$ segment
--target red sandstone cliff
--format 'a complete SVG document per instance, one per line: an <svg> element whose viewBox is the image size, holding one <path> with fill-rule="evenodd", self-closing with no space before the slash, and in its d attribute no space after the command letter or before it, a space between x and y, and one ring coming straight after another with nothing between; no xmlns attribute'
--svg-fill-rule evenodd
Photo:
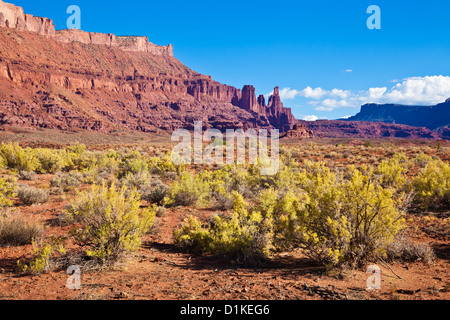
<svg viewBox="0 0 450 320"><path fill-rule="evenodd" d="M122 129L129 129L164 134L179 128L193 129L194 121L202 119L205 129L213 127L219 129L277 128L289 138L306 138L314 135L320 137L381 137L430 138L449 137L449 128L442 128L439 133L423 128L383 123L334 121L301 122L295 119L290 109L283 106L277 86L267 103L262 95L256 97L256 89L248 84L242 90L216 82L209 76L199 74L189 69L174 57L172 46L160 46L150 43L147 37L131 37L71 30L56 31L52 20L32 16L24 13L22 8L0 1L0 125L16 125L68 130L80 129L110 132Z"/></svg>
<svg viewBox="0 0 450 320"><path fill-rule="evenodd" d="M169 133L178 128L191 128L195 120L202 120L207 128L278 128L282 131L290 130L294 119L289 109L283 107L276 89L271 103L267 107L263 102L256 108L247 106L256 102L254 90L249 96L247 91L250 86L244 87L243 91L217 82L206 76L196 73L185 66L173 56L173 46L158 46L149 42L147 37L122 37L113 35L72 30L55 31L52 20L26 15L21 8L0 1L0 124L32 126L66 130L79 129L109 132L123 128L158 133Z"/></svg>

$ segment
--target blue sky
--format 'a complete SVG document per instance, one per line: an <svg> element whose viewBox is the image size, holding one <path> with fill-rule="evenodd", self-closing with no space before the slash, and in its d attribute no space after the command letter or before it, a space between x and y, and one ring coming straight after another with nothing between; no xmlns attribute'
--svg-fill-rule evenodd
<svg viewBox="0 0 450 320"><path fill-rule="evenodd" d="M399 0L381 0L249 1L151 1L95 1L89 0L54 1L6 0L24 8L27 13L53 19L57 29L65 29L68 16L66 10L69 5L79 5L82 15L81 28L86 31L112 33L119 35L146 35L153 43L162 45L173 44L175 56L193 70L211 76L217 81L240 88L246 84L254 85L258 94L269 94L276 85L281 88L284 105L291 108L298 119L337 118L356 114L361 104L369 102L414 104L434 104L450 97L450 25L448 21L450 1L446 0L409 1ZM378 5L381 11L381 30L368 30L366 23L370 15L366 12L369 5Z"/></svg>

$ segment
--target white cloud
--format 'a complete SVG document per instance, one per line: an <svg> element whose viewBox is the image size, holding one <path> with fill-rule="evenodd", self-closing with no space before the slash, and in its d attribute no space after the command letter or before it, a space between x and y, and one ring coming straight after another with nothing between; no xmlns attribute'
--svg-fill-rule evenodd
<svg viewBox="0 0 450 320"><path fill-rule="evenodd" d="M348 70L344 70L348 73L350 73L354 71L351 69L346 69Z"/></svg>
<svg viewBox="0 0 450 320"><path fill-rule="evenodd" d="M308 87L301 91L300 90L300 95L306 98L319 99L321 99L326 93L326 91L319 87L314 89L308 86Z"/></svg>
<svg viewBox="0 0 450 320"><path fill-rule="evenodd" d="M300 91L294 90L296 89L291 90L290 88L284 88L280 90L280 97L282 100L286 100L293 99L297 96L300 95Z"/></svg>
<svg viewBox="0 0 450 320"><path fill-rule="evenodd" d="M352 92L348 90L334 89L331 92L330 96L332 97L344 99L348 98L351 93Z"/></svg>
<svg viewBox="0 0 450 320"><path fill-rule="evenodd" d="M329 98L335 98L346 99L351 93L352 91L339 89L335 88L330 91L325 90L320 87L314 88L309 86L304 89L300 91L298 90L287 87L280 90L280 96L282 100L289 100L294 99L298 96L310 99L318 100L326 97ZM267 97L274 93L273 92L266 95Z"/></svg>
<svg viewBox="0 0 450 320"><path fill-rule="evenodd" d="M315 110L318 111L328 111L326 112L330 111L332 111L335 109L332 107L328 107L318 106L320 107L316 107Z"/></svg>
<svg viewBox="0 0 450 320"><path fill-rule="evenodd" d="M381 87L383 88L370 88L368 91L368 98L373 99L378 99L380 98L386 93L387 89L386 87Z"/></svg>
<svg viewBox="0 0 450 320"><path fill-rule="evenodd" d="M445 101L446 99L450 97L450 77L442 76L428 76L424 77L413 77L404 79L402 82L398 83L383 97L384 101L392 103L413 104L428 104L430 105Z"/></svg>
<svg viewBox="0 0 450 320"><path fill-rule="evenodd" d="M319 119L319 117L315 115L308 115L304 117L303 120L306 121L315 121Z"/></svg>
<svg viewBox="0 0 450 320"><path fill-rule="evenodd" d="M362 104L369 103L391 103L411 105L433 105L444 101L450 97L450 77L444 76L428 76L424 77L416 77L406 78L398 82L392 88L382 87L375 87L362 91L354 92L350 90L344 90L336 88L331 90L325 90L320 87L312 88L309 86L302 90L298 90L287 88L281 89L282 99L293 99L298 96L310 99L308 103L315 106L315 110L320 111L332 111L338 108L359 108Z"/></svg>

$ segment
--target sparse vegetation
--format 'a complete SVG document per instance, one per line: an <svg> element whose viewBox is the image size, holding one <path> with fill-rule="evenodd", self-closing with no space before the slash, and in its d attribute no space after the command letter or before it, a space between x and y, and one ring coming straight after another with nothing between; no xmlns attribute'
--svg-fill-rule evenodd
<svg viewBox="0 0 450 320"><path fill-rule="evenodd" d="M0 179L0 208L4 207L8 207L13 205L13 200L11 199L17 195L16 191L16 187L15 180L13 179Z"/></svg>
<svg viewBox="0 0 450 320"><path fill-rule="evenodd" d="M17 190L17 195L24 205L42 204L48 201L49 195L49 191L41 188L32 187L27 185L21 185Z"/></svg>
<svg viewBox="0 0 450 320"><path fill-rule="evenodd" d="M2 157L5 163L8 168L15 169L19 171L34 171L39 164L39 160L35 156L33 151L31 148L27 148L23 149L17 144L6 144L2 143L0 147L0 157Z"/></svg>
<svg viewBox="0 0 450 320"><path fill-rule="evenodd" d="M164 201L164 204L170 206L175 206L179 205L184 206L196 205L200 204L206 200L209 194L209 186L207 181L203 179L202 175L197 175L193 176L187 172L183 172L180 176L178 180L173 183L167 193L167 195Z"/></svg>
<svg viewBox="0 0 450 320"><path fill-rule="evenodd" d="M65 249L64 239L60 238L56 238L52 237L49 241L37 242L33 240L32 245L33 248L31 253L32 257L28 263L25 263L19 260L17 262L18 267L21 272L33 274L39 274L47 272L52 270L53 255L56 253L62 255L66 253L66 247Z"/></svg>
<svg viewBox="0 0 450 320"><path fill-rule="evenodd" d="M450 167L448 163L439 159L437 160L429 160L428 162L413 181L412 183L414 190L416 193L416 201L425 208L434 207L439 207L450 208Z"/></svg>
<svg viewBox="0 0 450 320"><path fill-rule="evenodd" d="M31 252L17 262L20 271L31 274L38 274L64 268L73 263L92 270L100 270L124 261L139 249L146 251L141 245L149 237L160 237L159 233L175 216L180 225L171 228L173 243L179 250L218 257L225 263L239 264L244 263L269 264L279 256L289 254L326 267L327 274L360 268L379 259L391 263L433 263L439 259L430 244L411 239L410 233L416 231L440 241L448 241L448 210L450 206L450 172L446 148L416 147L399 148L392 145L348 145L340 143L331 145L317 144L283 147L280 151L280 166L276 175L262 176L260 165L226 165L220 166L174 165L166 149L149 148L135 149L125 148L92 151L80 143L62 149L22 148L15 144L3 144L0 149L0 163L3 175L0 179L0 205L4 211L12 206L22 207L27 216L16 213L0 215L0 246L31 246ZM42 223L31 217L54 203L64 204L63 213L49 223L52 232L47 235ZM65 240L49 237L57 227L71 228ZM66 240L72 250L66 251Z"/></svg>
<svg viewBox="0 0 450 320"><path fill-rule="evenodd" d="M0 215L0 246L20 246L24 245L31 244L33 240L40 240L44 233L44 228L43 224L37 221L31 220L27 220L23 218L17 213L11 213L4 210Z"/></svg>
<svg viewBox="0 0 450 320"><path fill-rule="evenodd" d="M140 196L136 190L132 190L127 196L127 188L124 186L118 190L114 184L109 187L105 186L98 186L94 185L91 190L79 193L66 210L66 220L70 223L76 224L73 229L72 234L75 240L81 247L86 248L86 255L97 260L103 264L113 264L117 262L127 254L135 251L141 246L141 237L148 232L153 223L155 214L154 208L140 209Z"/></svg>

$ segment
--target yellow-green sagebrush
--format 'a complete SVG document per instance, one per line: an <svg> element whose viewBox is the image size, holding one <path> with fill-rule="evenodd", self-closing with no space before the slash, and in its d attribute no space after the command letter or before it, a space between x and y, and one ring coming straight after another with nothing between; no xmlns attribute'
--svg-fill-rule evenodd
<svg viewBox="0 0 450 320"><path fill-rule="evenodd" d="M75 225L71 233L77 243L86 249L86 254L104 264L115 263L125 255L133 252L139 249L142 236L148 232L154 221L155 213L155 207L140 209L141 202L139 193L135 190L128 192L125 186L119 189L113 184L109 187L104 184L101 186L93 185L91 190L82 192L74 199L65 211L67 221Z"/></svg>
<svg viewBox="0 0 450 320"><path fill-rule="evenodd" d="M233 192L234 204L230 215L215 216L209 224L202 224L197 218L191 217L174 233L175 242L181 246L194 248L202 252L247 258L254 256L267 256L275 250L303 248L308 255L321 263L335 265L346 263L355 265L375 256L384 254L384 250L403 226L403 208L404 194L396 192L394 188L383 188L372 168L365 168L361 171L351 166L346 174L346 179L321 163L306 161L302 172L295 165L291 170L287 166L278 173L284 178L273 177L273 181L280 181L279 185L275 183L263 184L267 187L260 191L256 206L250 208L239 193Z"/></svg>

